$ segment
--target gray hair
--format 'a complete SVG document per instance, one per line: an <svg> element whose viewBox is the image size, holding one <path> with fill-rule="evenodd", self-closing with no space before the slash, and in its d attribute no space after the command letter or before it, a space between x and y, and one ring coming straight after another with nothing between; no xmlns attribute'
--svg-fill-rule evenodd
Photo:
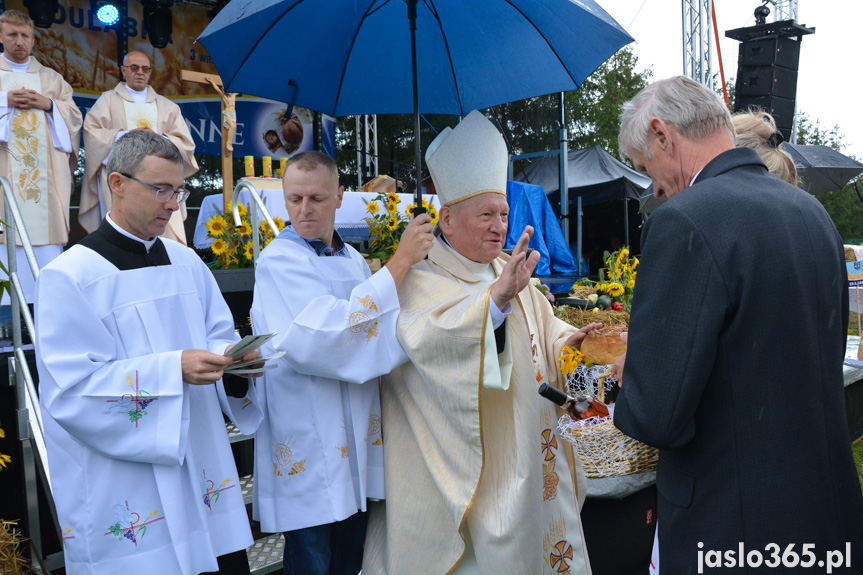
<svg viewBox="0 0 863 575"><path fill-rule="evenodd" d="M165 159L178 164L183 164L183 156L176 146L168 139L155 133L143 130L132 130L117 140L113 145L107 161L107 170L109 174L115 172L130 175L134 175L139 170L144 157L153 156Z"/></svg>
<svg viewBox="0 0 863 575"><path fill-rule="evenodd" d="M720 130L726 130L733 138L735 134L729 110L714 92L683 75L656 81L643 89L631 100L623 104L619 137L619 150L621 157L629 157L628 150L634 150L650 158L647 140L651 120L656 117L671 125L684 137L698 141Z"/></svg>

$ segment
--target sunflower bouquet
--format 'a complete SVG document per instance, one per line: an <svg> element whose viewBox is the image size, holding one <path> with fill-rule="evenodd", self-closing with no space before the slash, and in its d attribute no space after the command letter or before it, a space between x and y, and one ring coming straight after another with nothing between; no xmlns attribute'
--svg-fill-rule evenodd
<svg viewBox="0 0 863 575"><path fill-rule="evenodd" d="M398 212L399 196L393 192L388 193L380 193L371 201L367 202L367 210L368 216L364 218L368 225L370 236L369 246L371 251L366 257L370 259L379 259L384 262L392 257L398 247L400 238L408 224L415 208L416 204L409 204L404 213ZM438 215L435 208L426 199L422 197L422 205L430 215L433 225L437 223Z"/></svg>
<svg viewBox="0 0 863 575"><path fill-rule="evenodd" d="M214 215L205 223L209 238L214 238L210 248L216 258L209 266L219 269L236 269L253 267L253 229L246 206L239 204L238 208L241 219L241 226L233 226L233 220L232 207L229 203L226 213ZM266 221L262 221L255 232L258 236L260 249L264 248L275 236ZM280 232L285 226L284 221L277 216L273 218Z"/></svg>
<svg viewBox="0 0 863 575"><path fill-rule="evenodd" d="M598 302L598 305L620 311L630 312L637 270L639 262L638 258L630 256L629 248L625 246L612 253L604 252L605 267L599 270L599 282L594 282L585 278L573 285L573 290L587 285L595 288L597 296L587 296L592 301ZM602 296L608 297L609 304L602 305Z"/></svg>

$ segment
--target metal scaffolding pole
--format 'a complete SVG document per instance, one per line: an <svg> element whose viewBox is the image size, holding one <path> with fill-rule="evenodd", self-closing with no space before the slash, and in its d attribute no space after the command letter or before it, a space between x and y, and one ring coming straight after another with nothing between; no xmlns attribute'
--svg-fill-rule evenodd
<svg viewBox="0 0 863 575"><path fill-rule="evenodd" d="M713 84L712 59L713 46L711 12L712 0L682 0L682 10L683 74L699 83L712 89Z"/></svg>

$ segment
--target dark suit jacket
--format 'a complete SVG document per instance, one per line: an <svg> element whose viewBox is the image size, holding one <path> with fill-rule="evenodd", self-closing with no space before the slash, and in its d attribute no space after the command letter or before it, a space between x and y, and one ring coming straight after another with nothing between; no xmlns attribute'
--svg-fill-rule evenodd
<svg viewBox="0 0 863 575"><path fill-rule="evenodd" d="M832 549L845 550L845 543L851 541L852 569L840 573L863 573L863 499L854 469L845 414L842 368L848 318L848 287L841 239L824 209L812 196L768 174L756 151L742 147L720 154L703 169L692 186L675 195L649 217L642 234L643 252L637 278L623 381L614 416L616 426L628 435L661 449L657 473L660 569L666 575L697 573L699 552L716 551L734 551L733 562L738 561L740 541L772 562L770 543L779 545L778 558L792 542L797 553L809 542L816 557L814 569L792 568L787 573L826 572L816 564ZM776 568L703 570L712 573L786 573L781 564Z"/></svg>

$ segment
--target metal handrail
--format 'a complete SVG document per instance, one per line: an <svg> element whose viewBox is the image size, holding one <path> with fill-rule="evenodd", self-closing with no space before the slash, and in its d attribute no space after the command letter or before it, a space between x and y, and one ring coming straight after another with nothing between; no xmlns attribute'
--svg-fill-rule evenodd
<svg viewBox="0 0 863 575"><path fill-rule="evenodd" d="M26 301L18 272L16 231L20 236L24 253L35 283L39 275L39 268L31 241L10 182L6 177L0 176L0 181L5 201L5 224L7 250L8 274L11 286L10 295L12 316L14 357L9 359L10 374L14 372L18 401L18 435L22 445L22 460L24 472L28 524L32 545L31 550L34 557L40 559L42 546L38 504L37 470L46 488L45 492L55 527L59 531L48 464L42 416L37 391L24 353L21 320L22 315L35 348L35 331L34 322Z"/></svg>
<svg viewBox="0 0 863 575"><path fill-rule="evenodd" d="M262 210L264 218L273 232L274 236L278 236L280 232L261 197L254 186L247 182L241 181L234 188L232 196L232 211L234 220L234 224L238 227L242 225L241 218L239 212L239 194L241 190L245 188L249 191L252 201L250 204L251 219L253 227L252 233L253 243L253 263L256 264L260 250L258 234L256 232L259 221L257 210L258 206Z"/></svg>

